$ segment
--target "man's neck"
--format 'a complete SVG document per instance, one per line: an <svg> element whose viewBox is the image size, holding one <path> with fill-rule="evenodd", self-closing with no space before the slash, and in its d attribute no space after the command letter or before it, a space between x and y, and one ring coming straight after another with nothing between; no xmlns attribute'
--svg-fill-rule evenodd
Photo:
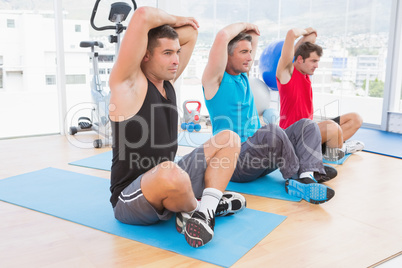
<svg viewBox="0 0 402 268"><path fill-rule="evenodd" d="M163 89L164 80L161 79L151 71L148 65L142 64L141 67L143 73L148 80L160 91Z"/></svg>
<svg viewBox="0 0 402 268"><path fill-rule="evenodd" d="M155 86L163 97L167 98L166 91L164 88L164 80L155 79L154 77L150 76L147 77L150 82Z"/></svg>
<svg viewBox="0 0 402 268"><path fill-rule="evenodd" d="M305 73L301 70L297 64L293 64L294 68L295 69L300 73L303 75L306 75L306 73Z"/></svg>
<svg viewBox="0 0 402 268"><path fill-rule="evenodd" d="M237 72L232 69L228 68L227 67L225 71L229 74L235 76L239 75L242 74Z"/></svg>
<svg viewBox="0 0 402 268"><path fill-rule="evenodd" d="M164 80L157 79L151 76L147 76L147 79L155 85L155 87L159 88L163 88Z"/></svg>

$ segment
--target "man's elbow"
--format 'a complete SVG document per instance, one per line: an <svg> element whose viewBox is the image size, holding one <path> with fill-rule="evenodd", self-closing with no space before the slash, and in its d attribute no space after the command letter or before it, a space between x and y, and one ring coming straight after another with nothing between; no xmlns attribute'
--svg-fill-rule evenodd
<svg viewBox="0 0 402 268"><path fill-rule="evenodd" d="M198 29L195 29L195 28L191 26L187 26L188 30L190 33L190 39L195 40L198 38Z"/></svg>
<svg viewBox="0 0 402 268"><path fill-rule="evenodd" d="M146 24L149 19L151 18L150 14L151 12L151 8L146 6L142 7L140 7L136 10L135 11L133 15L132 20L135 20L137 23Z"/></svg>
<svg viewBox="0 0 402 268"><path fill-rule="evenodd" d="M217 33L217 34L215 39L218 40L223 41L229 43L230 41L230 34L225 30L227 29L223 29L221 30Z"/></svg>
<svg viewBox="0 0 402 268"><path fill-rule="evenodd" d="M296 31L296 29L292 29L288 31L286 37L286 39L293 39L293 40L297 39L298 35Z"/></svg>

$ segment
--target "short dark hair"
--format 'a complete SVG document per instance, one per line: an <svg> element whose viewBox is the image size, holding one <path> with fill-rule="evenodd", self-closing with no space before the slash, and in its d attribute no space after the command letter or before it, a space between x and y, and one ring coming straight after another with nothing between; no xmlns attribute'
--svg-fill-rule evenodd
<svg viewBox="0 0 402 268"><path fill-rule="evenodd" d="M234 50L238 42L245 40L252 42L252 36L249 34L242 32L241 32L229 42L228 47L228 53L229 55L233 55Z"/></svg>
<svg viewBox="0 0 402 268"><path fill-rule="evenodd" d="M172 27L168 25L164 25L151 29L148 33L148 43L147 48L152 54L153 49L159 45L158 39L164 38L168 38L169 39L174 40L179 38L179 36L173 27Z"/></svg>
<svg viewBox="0 0 402 268"><path fill-rule="evenodd" d="M310 42L304 42L306 43L302 43L297 49L295 53L295 60L300 55L302 58L304 60L308 58L312 52L316 52L319 57L321 57L323 53L322 47L318 45L314 44Z"/></svg>

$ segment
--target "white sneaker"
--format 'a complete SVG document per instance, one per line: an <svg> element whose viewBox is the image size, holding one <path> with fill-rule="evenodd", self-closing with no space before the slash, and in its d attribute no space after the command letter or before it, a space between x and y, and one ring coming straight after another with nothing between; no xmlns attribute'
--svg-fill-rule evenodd
<svg viewBox="0 0 402 268"><path fill-rule="evenodd" d="M215 214L215 216L227 216L235 214L243 210L246 206L246 199L241 194L234 192L224 192L222 197L217 207Z"/></svg>
<svg viewBox="0 0 402 268"><path fill-rule="evenodd" d="M347 140L349 141L345 141L344 146L345 144L345 153L347 154L351 153L355 153L363 150L365 146L363 142L356 140Z"/></svg>
<svg viewBox="0 0 402 268"><path fill-rule="evenodd" d="M245 197L238 193L234 192L224 192L222 197L216 209L214 217L223 216L229 216L237 213L243 210L246 206L246 201ZM187 221L193 216L186 212L176 212L176 229L179 233L184 234Z"/></svg>

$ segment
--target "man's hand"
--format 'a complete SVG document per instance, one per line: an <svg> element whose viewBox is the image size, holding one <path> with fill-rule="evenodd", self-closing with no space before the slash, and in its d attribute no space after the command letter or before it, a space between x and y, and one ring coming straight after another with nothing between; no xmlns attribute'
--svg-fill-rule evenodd
<svg viewBox="0 0 402 268"><path fill-rule="evenodd" d="M250 32L250 31L255 33L259 36L260 36L260 32L258 26L254 24L249 23L245 23L245 28L244 32Z"/></svg>
<svg viewBox="0 0 402 268"><path fill-rule="evenodd" d="M199 24L197 20L195 18L191 17L187 17L175 16L176 17L176 21L174 24L170 25L174 28L183 27L181 26L189 25L193 27L196 31L199 27Z"/></svg>
<svg viewBox="0 0 402 268"><path fill-rule="evenodd" d="M305 29L305 34L304 32L303 36L307 36L314 33L316 36L317 38L317 31L311 27Z"/></svg>

